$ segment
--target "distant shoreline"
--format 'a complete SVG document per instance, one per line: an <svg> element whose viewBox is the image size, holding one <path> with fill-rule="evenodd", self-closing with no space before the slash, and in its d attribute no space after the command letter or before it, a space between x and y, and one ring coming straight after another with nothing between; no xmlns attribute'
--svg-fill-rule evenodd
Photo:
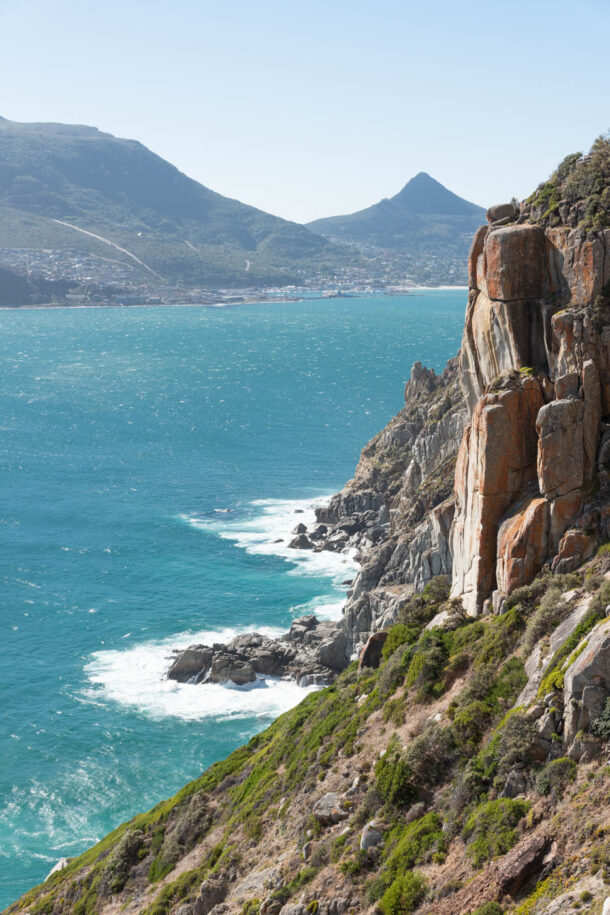
<svg viewBox="0 0 610 915"><path fill-rule="evenodd" d="M413 293L441 291L468 291L468 286L424 286L412 287L403 292L391 293L382 292L335 296L325 296L322 291L319 295L306 298L302 297L295 298L281 297L270 299L255 299L236 302L220 302L216 303L202 302L150 303L129 304L115 303L43 303L19 305L0 305L0 311L20 311L58 309L82 309L115 308L127 309L138 308L150 308L199 307L221 309L252 305L281 304L291 303L298 304L303 302L319 300L325 298L330 302L336 299L363 298L377 295L396 298L408 297Z"/></svg>

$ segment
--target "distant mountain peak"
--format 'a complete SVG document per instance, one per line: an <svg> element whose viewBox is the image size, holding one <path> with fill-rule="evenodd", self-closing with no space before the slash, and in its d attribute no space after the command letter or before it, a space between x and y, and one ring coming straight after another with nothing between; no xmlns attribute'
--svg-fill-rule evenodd
<svg viewBox="0 0 610 915"><path fill-rule="evenodd" d="M455 194L425 171L420 171L410 179L398 193L367 208L351 214L320 219L308 224L309 228L325 237L358 246L367 253L374 249L396 252L397 256L416 259L416 266L433 258L437 264L441 259L446 263L453 262L454 275L462 277L461 269L456 266L465 263L472 236L477 228L485 221L485 210Z"/></svg>
<svg viewBox="0 0 610 915"><path fill-rule="evenodd" d="M482 208L458 196L426 172L421 171L408 181L398 194L394 196L391 200L404 206L412 213L447 215L472 215L480 211L482 216Z"/></svg>

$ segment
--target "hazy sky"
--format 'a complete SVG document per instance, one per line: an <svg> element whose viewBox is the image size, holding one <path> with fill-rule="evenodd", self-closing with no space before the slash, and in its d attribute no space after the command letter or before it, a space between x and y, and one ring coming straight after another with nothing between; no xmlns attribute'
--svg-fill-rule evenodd
<svg viewBox="0 0 610 915"><path fill-rule="evenodd" d="M0 114L12 120L87 123L120 136L137 139L190 175L215 190L298 222L356 210L397 192L414 173L425 170L459 194L482 205L527 195L566 153L587 148L596 136L610 127L610 79L608 67L609 0L369 0L103 0L0 0Z"/></svg>

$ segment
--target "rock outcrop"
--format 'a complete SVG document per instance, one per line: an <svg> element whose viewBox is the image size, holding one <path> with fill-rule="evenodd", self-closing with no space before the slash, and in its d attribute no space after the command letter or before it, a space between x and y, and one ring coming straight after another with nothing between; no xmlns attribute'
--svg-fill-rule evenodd
<svg viewBox="0 0 610 915"><path fill-rule="evenodd" d="M548 559L563 569L592 553L593 541L607 537L605 460L600 449L605 428L601 419L610 412L606 389L610 367L608 348L610 337L610 301L603 297L610 284L610 232L585 237L580 232L524 224L483 229L476 235L471 254L471 287L460 360L461 378L471 416L461 447L455 486L457 509L452 531L453 595L461 595L470 613L479 613L496 588L495 607L517 587L530 581Z"/></svg>
<svg viewBox="0 0 610 915"><path fill-rule="evenodd" d="M335 623L318 620L313 614L295 619L289 631L280 639L271 638L255 632L239 635L227 643L219 643L211 646L193 645L178 653L168 673L168 678L183 683L231 683L242 686L254 682L258 677L293 678L301 685L329 684L345 666L346 642L343 628Z"/></svg>
<svg viewBox="0 0 610 915"><path fill-rule="evenodd" d="M575 652L576 656L564 675L564 718L563 737L566 750L577 756L574 745L579 732L590 730L592 724L602 714L606 702L610 695L610 620L606 620L597 625Z"/></svg>

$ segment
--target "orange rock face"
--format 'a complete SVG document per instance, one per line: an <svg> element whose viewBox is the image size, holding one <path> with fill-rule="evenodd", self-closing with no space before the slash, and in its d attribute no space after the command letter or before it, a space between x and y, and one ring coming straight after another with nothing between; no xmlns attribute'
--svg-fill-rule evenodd
<svg viewBox="0 0 610 915"><path fill-rule="evenodd" d="M460 358L461 383L472 415L459 454L455 479L456 510L451 535L453 562L452 596L461 596L469 612L478 613L496 585L505 594L530 581L546 561L555 557L555 568L565 569L582 560L591 546L590 530L609 537L610 520L598 492L610 483L608 456L610 445L610 315L604 303L610 283L610 229L590 235L570 228L548 229L524 224L482 228L475 236L469 259L470 291ZM603 434L605 452L599 452Z"/></svg>
<svg viewBox="0 0 610 915"><path fill-rule="evenodd" d="M606 262L610 231L602 232L592 237L577 229L556 228L546 230L546 250L552 291L570 299L570 305L583 306L592 304L610 278L610 266Z"/></svg>
<svg viewBox="0 0 610 915"><path fill-rule="evenodd" d="M594 543L588 535L583 531L579 529L572 529L567 531L560 542L558 551L553 560L552 567L552 571L560 573L566 573L572 571L582 562L593 555L594 549Z"/></svg>
<svg viewBox="0 0 610 915"><path fill-rule="evenodd" d="M496 584L496 560L498 525L503 514L519 493L536 478L537 437L535 430L536 415L544 403L540 386L534 378L527 378L502 393L485 395L476 405L470 426L466 429L458 457L455 482L456 514L452 531L453 575L453 595L463 595L464 606L473 615L479 612L485 599Z"/></svg>
<svg viewBox="0 0 610 915"><path fill-rule="evenodd" d="M546 499L539 497L524 503L516 508L513 512L500 526L498 537L496 576L498 589L506 594L510 594L513 590L530 582L541 569L547 556L549 527L549 504Z"/></svg>
<svg viewBox="0 0 610 915"><path fill-rule="evenodd" d="M583 434L584 402L579 399L571 399L556 400L542 407L538 415L536 423L539 439L537 466L540 491L549 500L582 488L584 480L584 445Z"/></svg>
<svg viewBox="0 0 610 915"><path fill-rule="evenodd" d="M507 302L537 298L541 295L547 274L544 230L538 226L523 225L501 228L489 233L486 239L484 252L485 260L486 290L489 298Z"/></svg>

